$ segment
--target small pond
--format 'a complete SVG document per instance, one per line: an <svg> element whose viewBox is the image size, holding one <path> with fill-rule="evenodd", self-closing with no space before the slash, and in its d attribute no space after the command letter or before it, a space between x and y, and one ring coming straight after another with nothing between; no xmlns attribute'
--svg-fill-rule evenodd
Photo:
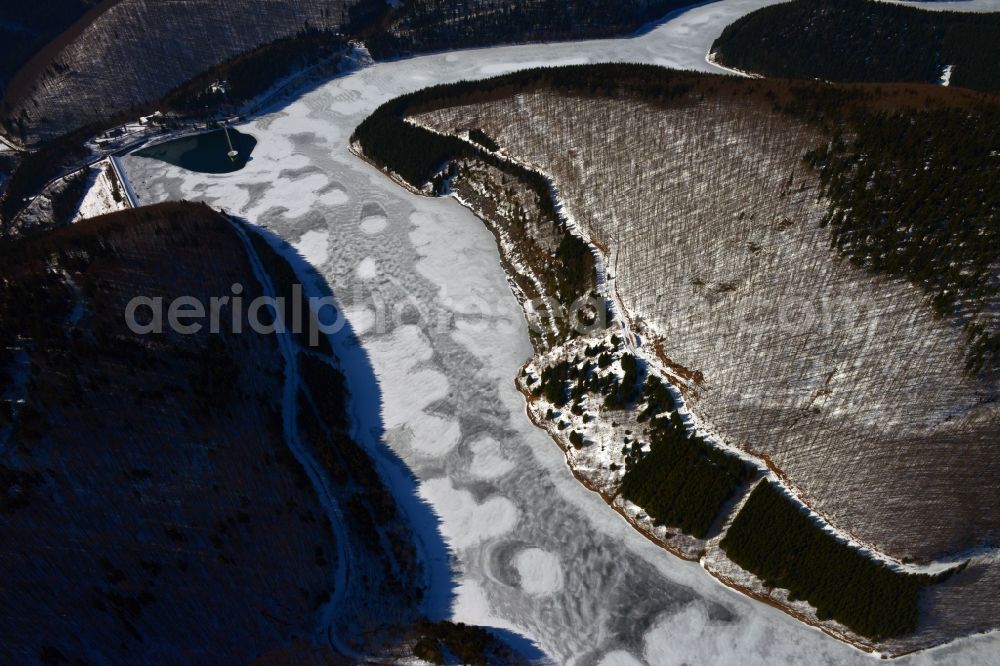
<svg viewBox="0 0 1000 666"><path fill-rule="evenodd" d="M226 136L226 130L221 129L169 141L142 149L134 153L136 156L155 159L190 171L216 174L233 172L243 169L258 141L252 135L242 133L232 128L228 128L229 141L238 155L231 159L228 154L230 149Z"/></svg>

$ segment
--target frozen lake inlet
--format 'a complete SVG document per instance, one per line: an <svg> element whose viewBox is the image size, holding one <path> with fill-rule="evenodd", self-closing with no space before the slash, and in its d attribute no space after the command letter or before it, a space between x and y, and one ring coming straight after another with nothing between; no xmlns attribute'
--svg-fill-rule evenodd
<svg viewBox="0 0 1000 666"><path fill-rule="evenodd" d="M718 72L704 60L710 44L728 23L771 0L726 0L680 12L632 38L547 45L501 47L432 55L369 66L322 84L281 107L238 128L258 140L251 162L231 174L200 174L132 155L122 161L142 203L176 199L200 200L272 230L312 264L341 303L370 360L380 386L385 440L421 480L420 493L441 518L441 532L455 553L453 620L511 629L532 639L554 662L580 664L822 664L873 663L874 659L774 609L722 586L698 565L680 560L648 541L572 477L557 446L528 420L513 378L532 352L521 310L509 287L491 234L472 213L452 199L414 196L347 151L350 132L383 101L429 85L484 77L533 66L612 61L644 62L679 68ZM988 663L1000 649L1000 635L971 638L899 660L903 663ZM352 385L354 396L371 395L371 389Z"/></svg>

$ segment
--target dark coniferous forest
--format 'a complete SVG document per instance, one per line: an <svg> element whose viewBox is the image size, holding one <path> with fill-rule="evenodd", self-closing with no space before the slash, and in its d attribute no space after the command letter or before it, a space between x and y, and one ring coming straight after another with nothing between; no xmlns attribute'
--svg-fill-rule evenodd
<svg viewBox="0 0 1000 666"><path fill-rule="evenodd" d="M1000 358L1000 330L988 311L996 305L999 289L995 270L1000 260L1000 182L996 179L1000 160L1000 115L995 108L985 108L977 113L961 113L953 109L894 113L857 111L850 126L852 140L838 134L828 145L809 153L807 160L818 169L825 189L833 204L824 221L832 226L832 243L839 252L861 266L910 280L930 294L937 314L963 321L969 342L966 365L972 373L995 368Z"/></svg>
<svg viewBox="0 0 1000 666"><path fill-rule="evenodd" d="M766 584L790 590L793 599L804 599L814 606L820 619L834 619L862 635L878 638L890 637L915 630L919 616L919 597L921 588L934 581L931 577L898 573L866 556L822 530L769 482L764 481L757 486L720 543L731 560L760 577Z"/></svg>
<svg viewBox="0 0 1000 666"><path fill-rule="evenodd" d="M412 53L497 44L613 36L635 30L675 9L690 4L684 0L584 0L576 2L565 2L561 0L522 0L518 2L503 0L416 0L402 3L383 21L389 26L367 38L366 42L374 58L385 58Z"/></svg>
<svg viewBox="0 0 1000 666"><path fill-rule="evenodd" d="M712 48L721 64L769 76L847 82L940 82L947 67L952 67L949 84L984 91L1000 91L1000 15L929 11L868 0L796 0L759 9L739 19L725 29Z"/></svg>
<svg viewBox="0 0 1000 666"><path fill-rule="evenodd" d="M676 527L698 538L705 538L723 506L752 474L752 468L736 457L707 444L700 438L689 433L675 421L663 416L655 420L651 435L651 449L648 455L630 455L626 460L626 473L622 481L621 492L624 497L646 510L656 523Z"/></svg>

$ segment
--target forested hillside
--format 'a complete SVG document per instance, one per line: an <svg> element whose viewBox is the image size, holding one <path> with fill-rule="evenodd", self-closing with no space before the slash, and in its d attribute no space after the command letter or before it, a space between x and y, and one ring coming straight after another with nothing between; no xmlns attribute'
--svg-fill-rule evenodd
<svg viewBox="0 0 1000 666"><path fill-rule="evenodd" d="M879 189L841 189L826 199L821 175L803 158L836 141L823 127L772 110L774 102L718 93L699 100L693 92L662 103L626 102L630 80L607 89L614 97L515 93L508 85L502 99L416 115L444 132L479 126L507 151L553 175L573 215L602 246L613 248L617 284L626 309L658 339L671 363L701 373L704 379L686 382L696 413L746 449L765 452L829 514L863 537L901 556L928 557L975 544L978 535L994 529L989 515L958 521L943 516L928 534L927 517L940 503L976 506L996 492L991 483L976 481L950 452L959 447L990 466L990 443L996 435L997 356L982 353L981 325L995 339L997 321L992 290L976 289L975 276L995 282L999 263L995 204L974 177L921 200L902 188L909 181L891 175L909 146L929 163L948 165L957 150L988 158L990 133L963 133L962 144L879 142L885 152L868 154ZM967 311L943 320L931 305L950 272L925 282L926 253L959 269L975 298L961 299ZM853 254L845 236L877 243L905 220L920 232L896 231L903 240L874 262ZM892 488L891 495L913 499L878 512L865 497L872 487ZM939 202L934 216L921 217L910 210L927 198ZM875 132L880 114L857 111L860 128ZM887 215L845 215L823 226L843 209L862 211L874 205ZM932 407L910 400L914 381L920 382ZM954 241L951 233L983 235L984 244ZM938 112L960 123L967 109ZM845 107L838 125L847 131L853 114ZM867 176L829 166L841 179ZM909 123L930 112L900 110ZM734 83L730 86L761 90L762 84ZM967 363L983 370L980 376L967 372ZM810 111L787 102L797 116ZM984 221L966 232L969 218ZM987 126L991 112L975 114ZM665 91L684 79L663 81ZM833 452L836 463L819 463Z"/></svg>
<svg viewBox="0 0 1000 666"><path fill-rule="evenodd" d="M818 79L839 82L948 82L952 85L987 91L1000 91L1000 14L989 14L929 11L870 0L795 0L759 9L741 18L726 28L713 45L712 51L720 64L745 71L776 77Z"/></svg>
<svg viewBox="0 0 1000 666"><path fill-rule="evenodd" d="M17 73L7 90L1 111L8 134L30 144L52 139L80 127L112 117L127 109L155 99L219 62L283 37L292 35L306 27L340 29L349 18L351 3L346 0L293 0L285 3L266 0L155 2L144 0L119 0L85 25L74 28L77 33L49 44Z"/></svg>
<svg viewBox="0 0 1000 666"><path fill-rule="evenodd" d="M467 655L470 663L518 659L482 629L425 621L417 610L426 585L411 526L378 473L370 452L353 440L344 379L328 342L310 347L304 337L291 340L292 356L277 336L254 333L233 301L222 302L217 334L204 319L202 330L187 334L169 328L143 336L127 329L123 313L130 298L195 297L204 305L240 284L245 305L260 294L293 296L294 271L266 239L200 204L164 204L86 220L62 229L5 244L0 251L0 515L0 558L6 577L0 592L0 658L4 663L151 662L252 662L258 658L343 664L343 644L362 655L410 655L417 645ZM144 324L155 318L143 307L136 319Z"/></svg>
<svg viewBox="0 0 1000 666"><path fill-rule="evenodd" d="M899 560L927 562L992 542L997 518L979 507L996 505L999 471L992 449L998 433L996 348L998 248L993 183L1000 167L993 158L996 102L962 90L931 86L844 87L695 75L642 66L596 65L527 71L486 80L430 88L385 104L354 135L366 157L418 186L444 181L494 229L503 201L487 205L467 191L486 192L478 164L515 164L548 176L568 216L601 253L597 278L606 275L640 339L645 361L680 389L686 405L708 432L754 456L833 526ZM620 491L650 516L616 503L632 522L671 547L679 541L656 523L711 537L714 512L742 478L737 468L696 447L689 430L666 440L622 412L631 402L648 417L654 401L667 415L671 402L644 395L613 401L629 382L628 353L612 335L611 358L563 360L559 346L542 345L521 381L534 419L560 442L576 474L604 494ZM871 577L893 610L873 623L868 600L828 597L829 581L799 578L750 580L708 541L706 565L733 584L767 596L832 630L855 632L894 653L995 626L993 584L999 573L987 556L952 578L924 590L897 569L877 570ZM848 569L869 557L841 541L823 542L821 527L808 518L817 549L785 553L802 571L817 552ZM963 181L933 175L957 161L983 173ZM500 235L502 256L517 256L519 244ZM804 600L822 588L820 614ZM526 261L517 270L548 271L544 263ZM750 571L770 575L748 556L741 560ZM933 214L920 215L919 203L933 201ZM618 378L606 387L608 365ZM939 177L948 189L931 187Z"/></svg>
<svg viewBox="0 0 1000 666"><path fill-rule="evenodd" d="M90 10L100 4L102 0L52 0L42 3L31 0L8 0L0 5L0 38L5 46L0 51L0 97L5 90L15 72L35 54Z"/></svg>
<svg viewBox="0 0 1000 666"><path fill-rule="evenodd" d="M832 226L832 242L838 252L859 266L908 279L931 295L933 309L941 316L963 322L968 342L966 364L969 371L995 373L1000 366L1000 283L997 278L1000 265L1000 188L997 184L1000 156L991 146L1000 146L1000 113L996 107L986 106L974 113L959 113L949 110L896 113L862 113L849 125L854 138L835 137L828 145L807 154L807 161L818 169L824 192L832 204L821 224Z"/></svg>
<svg viewBox="0 0 1000 666"><path fill-rule="evenodd" d="M248 659L286 643L288 636L268 618L280 610L290 626L307 627L331 587L338 546L309 483L283 440L279 402L282 362L273 341L260 336L160 335L143 338L127 331L122 315L127 300L137 294L171 298L182 293L206 297L240 280L250 296L261 293L240 242L227 222L204 207L171 205L90 220L50 235L4 246L0 285L0 331L5 392L0 427L3 510L0 517L4 539L0 555L8 579L2 590L3 660L11 664L87 660L117 661L174 660L196 647L221 657Z"/></svg>
<svg viewBox="0 0 1000 666"><path fill-rule="evenodd" d="M463 0L456 2L449 0L416 0L398 4L381 23L380 28L365 39L373 57L382 58L414 53L497 44L604 37L631 32L679 7L690 4L684 0L588 0L580 2L565 2L561 0Z"/></svg>
<svg viewBox="0 0 1000 666"><path fill-rule="evenodd" d="M218 63L308 27L336 30L352 38L363 39L376 58L391 57L412 53L504 43L608 36L627 33L685 3L681 0L590 0L584 3L563 3L552 0L521 0L512 3L493 0L467 0L458 3L428 0L390 4L375 0L298 0L277 3L268 0L153 2L146 0L108 0L89 22L84 22L50 43L20 68L4 97L1 116L8 137L34 145L156 99ZM82 4L85 0L60 0Z"/></svg>

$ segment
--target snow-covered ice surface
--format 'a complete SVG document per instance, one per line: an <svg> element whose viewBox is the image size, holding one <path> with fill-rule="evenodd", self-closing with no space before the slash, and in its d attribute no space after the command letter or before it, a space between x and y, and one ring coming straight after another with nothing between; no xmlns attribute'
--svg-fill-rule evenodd
<svg viewBox="0 0 1000 666"><path fill-rule="evenodd" d="M371 360L381 388L386 441L422 481L420 492L441 517L441 531L455 549L453 619L509 629L531 638L554 662L579 664L694 663L731 664L872 664L874 658L718 583L697 564L676 559L644 538L571 475L557 446L528 420L513 378L532 352L522 314L503 273L493 237L475 216L452 199L432 199L411 194L348 152L349 133L382 101L428 85L490 75L536 65L574 62L637 61L711 72L705 57L710 45L727 24L769 0L726 0L681 12L630 39L492 48L441 54L375 65L325 83L284 107L239 127L259 139L253 158L242 171L220 175L197 174L145 158L122 159L141 203L184 198L204 201L269 228L311 259L332 288ZM899 660L904 663L982 664L996 658L1000 635L965 640ZM370 389L352 385L354 395L371 395Z"/></svg>
<svg viewBox="0 0 1000 666"><path fill-rule="evenodd" d="M293 244L295 248L309 264L315 267L320 267L327 261L327 250L328 234L321 230L311 230L304 233L300 239Z"/></svg>

